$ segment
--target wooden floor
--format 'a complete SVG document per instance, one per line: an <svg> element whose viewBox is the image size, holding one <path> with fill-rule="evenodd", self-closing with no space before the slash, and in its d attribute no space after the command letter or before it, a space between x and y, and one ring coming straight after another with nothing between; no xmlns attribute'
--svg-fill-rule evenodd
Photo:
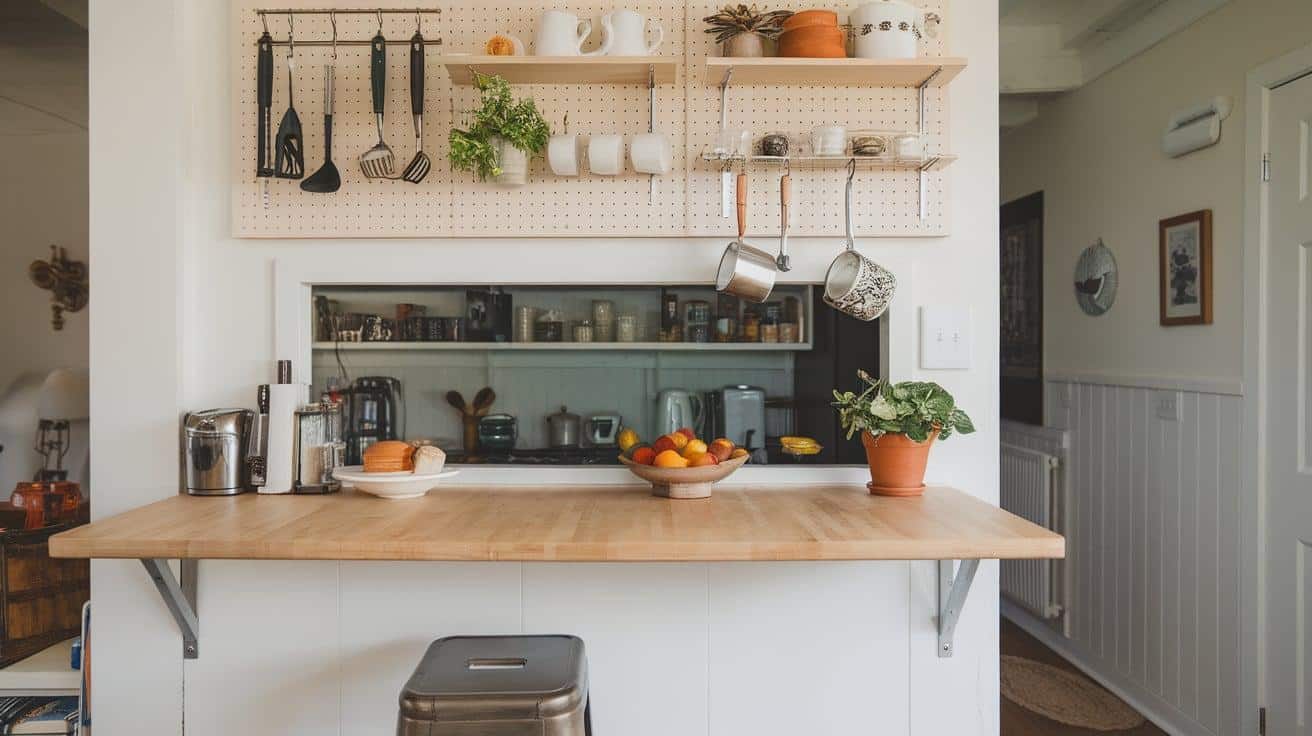
<svg viewBox="0 0 1312 736"><path fill-rule="evenodd" d="M1001 701L1000 716L1000 736L1166 736L1165 732L1148 722L1135 729L1111 732L1090 730L1057 723L1011 702L1004 697ZM1004 618L1001 622L1000 650L1002 654L1019 656L1058 667L1071 672L1079 672L1076 668L1040 642L1009 621Z"/></svg>

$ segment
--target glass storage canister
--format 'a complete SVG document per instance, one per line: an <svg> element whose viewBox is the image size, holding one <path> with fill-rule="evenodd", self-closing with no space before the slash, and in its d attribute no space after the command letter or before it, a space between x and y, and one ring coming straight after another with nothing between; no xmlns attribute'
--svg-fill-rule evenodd
<svg viewBox="0 0 1312 736"><path fill-rule="evenodd" d="M582 320L573 327L573 334L574 342L583 343L590 343L594 341L594 327L591 320Z"/></svg>
<svg viewBox="0 0 1312 736"><path fill-rule="evenodd" d="M662 303L660 317L660 342L682 342L682 323L680 319L678 297L674 292L662 290Z"/></svg>
<svg viewBox="0 0 1312 736"><path fill-rule="evenodd" d="M773 132L767 134L760 139L758 146L759 154L763 156L776 157L787 157L790 145L788 137L785 134L777 132Z"/></svg>
<svg viewBox="0 0 1312 736"><path fill-rule="evenodd" d="M561 342L563 338L563 324L560 313L555 310L547 310L540 315L534 326L534 339L538 342Z"/></svg>
<svg viewBox="0 0 1312 736"><path fill-rule="evenodd" d="M685 310L685 333L687 342L709 342L711 334L711 310L710 303L704 300L691 300L686 303Z"/></svg>
<svg viewBox="0 0 1312 736"><path fill-rule="evenodd" d="M761 318L759 313L753 307L745 310L742 322L742 341L747 342L760 342L760 332Z"/></svg>
<svg viewBox="0 0 1312 736"><path fill-rule="evenodd" d="M536 308L528 306L517 306L515 310L514 322L512 329L512 338L514 342L534 342L534 324L536 320L537 312Z"/></svg>
<svg viewBox="0 0 1312 736"><path fill-rule="evenodd" d="M637 342L639 337L638 324L638 319L635 315L628 314L618 317L617 322L616 336L618 341L628 343Z"/></svg>
<svg viewBox="0 0 1312 736"><path fill-rule="evenodd" d="M592 320L595 342L614 342L614 303L609 300L592 300Z"/></svg>

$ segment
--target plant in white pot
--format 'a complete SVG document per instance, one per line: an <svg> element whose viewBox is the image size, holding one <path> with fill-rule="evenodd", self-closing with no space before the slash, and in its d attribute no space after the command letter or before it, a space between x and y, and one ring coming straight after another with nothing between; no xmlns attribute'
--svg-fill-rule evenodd
<svg viewBox="0 0 1312 736"><path fill-rule="evenodd" d="M704 32L714 35L716 42L721 45L723 57L760 57L765 55L765 40L776 40L782 31L781 23L792 15L792 11L785 10L762 12L756 5L728 4L721 8L714 14L703 19L709 26Z"/></svg>
<svg viewBox="0 0 1312 736"><path fill-rule="evenodd" d="M482 181L492 177L501 185L519 186L526 183L529 158L545 149L550 133L549 126L530 98L513 99L509 83L502 77L474 72L474 85L480 92L482 107L473 113L472 122L467 129L452 129L449 136L450 149L449 159L455 169L475 172Z"/></svg>
<svg viewBox="0 0 1312 736"><path fill-rule="evenodd" d="M966 413L957 407L951 394L936 383L907 381L894 384L884 379L875 379L859 369L858 374L867 387L861 393L833 391L835 406L848 439L860 431L873 481L867 486L872 494L894 496L917 496L923 494L925 473L930 449L935 439L946 439L955 433L968 434L975 431L974 425Z"/></svg>

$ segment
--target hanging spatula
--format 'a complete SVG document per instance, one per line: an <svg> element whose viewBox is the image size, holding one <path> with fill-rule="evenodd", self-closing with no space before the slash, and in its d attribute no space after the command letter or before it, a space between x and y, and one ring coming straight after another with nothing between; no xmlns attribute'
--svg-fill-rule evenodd
<svg viewBox="0 0 1312 736"><path fill-rule="evenodd" d="M383 128L385 101L386 69L386 42L381 31L371 40L371 62L370 66L372 103L378 137L378 142L360 157L359 161L363 174L369 178L384 178L391 177L394 169L394 156L392 150L384 141Z"/></svg>
<svg viewBox="0 0 1312 736"><path fill-rule="evenodd" d="M302 126L294 106L294 46L290 46L287 61L289 80L289 107L280 121L275 144L275 176L288 179L301 179L305 173Z"/></svg>
<svg viewBox="0 0 1312 736"><path fill-rule="evenodd" d="M420 183L431 170L431 161L423 150L423 115L425 76L424 39L417 30L410 42L410 93L414 128L416 139L416 153L402 173L401 179L413 183Z"/></svg>

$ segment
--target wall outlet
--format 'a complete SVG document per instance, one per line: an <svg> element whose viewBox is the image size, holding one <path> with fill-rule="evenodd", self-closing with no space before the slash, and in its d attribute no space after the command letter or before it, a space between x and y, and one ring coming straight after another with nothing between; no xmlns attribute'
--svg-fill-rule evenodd
<svg viewBox="0 0 1312 736"><path fill-rule="evenodd" d="M921 369L970 369L971 338L970 333L971 320L969 308L934 305L921 307L920 364Z"/></svg>
<svg viewBox="0 0 1312 736"><path fill-rule="evenodd" d="M1172 391L1156 391L1154 397L1156 416L1160 419L1167 421L1180 421L1179 396L1178 392Z"/></svg>

